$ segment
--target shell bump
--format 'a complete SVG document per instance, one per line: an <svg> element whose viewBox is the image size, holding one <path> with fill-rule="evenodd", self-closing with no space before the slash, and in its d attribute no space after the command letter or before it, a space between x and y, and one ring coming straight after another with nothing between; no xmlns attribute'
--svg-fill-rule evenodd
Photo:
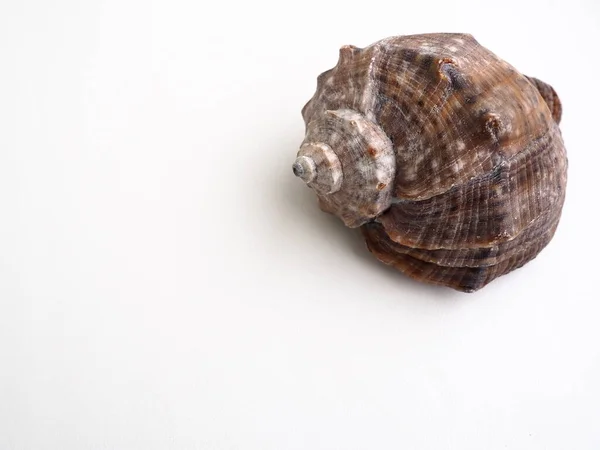
<svg viewBox="0 0 600 450"><path fill-rule="evenodd" d="M307 132L293 164L293 172L316 192L321 209L337 216L349 227L360 228L370 251L381 261L420 281L443 285L465 292L476 291L498 277L520 267L537 256L553 237L559 221L564 201L567 178L567 159L559 125L563 111L559 97L551 86L535 78L525 76L481 45L471 35L441 33L393 37L381 40L363 49L351 46L341 47L337 66L319 75L315 94L302 110Z"/></svg>

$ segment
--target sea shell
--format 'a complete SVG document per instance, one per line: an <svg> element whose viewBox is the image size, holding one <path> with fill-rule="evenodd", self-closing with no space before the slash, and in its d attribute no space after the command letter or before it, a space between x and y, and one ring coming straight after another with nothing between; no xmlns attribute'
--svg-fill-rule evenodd
<svg viewBox="0 0 600 450"><path fill-rule="evenodd" d="M322 210L337 215L348 227L360 227L370 250L378 259L421 281L448 286L461 291L472 292L533 259L551 240L558 224L564 201L567 176L567 157L558 124L562 113L561 103L554 89L540 80L525 76L482 46L469 34L425 34L387 38L362 49L351 46L341 47L338 64L318 77L316 93L301 111L306 124L306 135L293 166L294 173L316 192Z"/></svg>

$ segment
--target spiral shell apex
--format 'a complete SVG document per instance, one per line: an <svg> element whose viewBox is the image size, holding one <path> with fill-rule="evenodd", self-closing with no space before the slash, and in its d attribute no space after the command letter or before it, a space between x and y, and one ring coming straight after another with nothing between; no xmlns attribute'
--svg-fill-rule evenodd
<svg viewBox="0 0 600 450"><path fill-rule="evenodd" d="M472 292L533 259L551 240L557 227L565 197L567 160L559 125L563 107L554 88L536 78L525 76L483 47L468 34L425 34L384 39L363 49L351 46L341 47L338 65L318 76L316 93L302 110L307 132L293 165L293 172L316 192L321 209L337 216L349 227L360 227L369 249L381 261L420 281L448 286L461 291Z"/></svg>

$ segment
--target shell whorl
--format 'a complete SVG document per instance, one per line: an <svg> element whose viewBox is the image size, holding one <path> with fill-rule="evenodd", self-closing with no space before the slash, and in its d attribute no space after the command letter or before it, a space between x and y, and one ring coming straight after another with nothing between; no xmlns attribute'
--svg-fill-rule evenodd
<svg viewBox="0 0 600 450"><path fill-rule="evenodd" d="M395 172L395 157L391 142L380 127L367 119L359 112L347 109L326 110L308 123L305 139L301 146L293 166L294 174L305 181L318 194L322 209L338 215L348 227L357 227L376 217L390 206Z"/></svg>

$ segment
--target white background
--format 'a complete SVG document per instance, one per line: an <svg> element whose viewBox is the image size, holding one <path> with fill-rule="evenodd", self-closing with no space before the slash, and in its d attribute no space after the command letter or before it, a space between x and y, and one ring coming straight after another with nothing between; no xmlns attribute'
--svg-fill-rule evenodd
<svg viewBox="0 0 600 450"><path fill-rule="evenodd" d="M86 1L1 0L0 7L0 450L174 449L600 449L600 303L598 261L598 137L600 10L597 0L492 2L447 1L233 2L112 0ZM557 236L535 261L471 295L419 284L374 260L358 234L318 209L313 193L292 175L291 166L305 129L299 111L315 90L317 74L335 65L341 44L364 46L391 35L441 31L470 32L484 45L524 72L553 84L564 103L563 132L570 160L567 199Z"/></svg>

